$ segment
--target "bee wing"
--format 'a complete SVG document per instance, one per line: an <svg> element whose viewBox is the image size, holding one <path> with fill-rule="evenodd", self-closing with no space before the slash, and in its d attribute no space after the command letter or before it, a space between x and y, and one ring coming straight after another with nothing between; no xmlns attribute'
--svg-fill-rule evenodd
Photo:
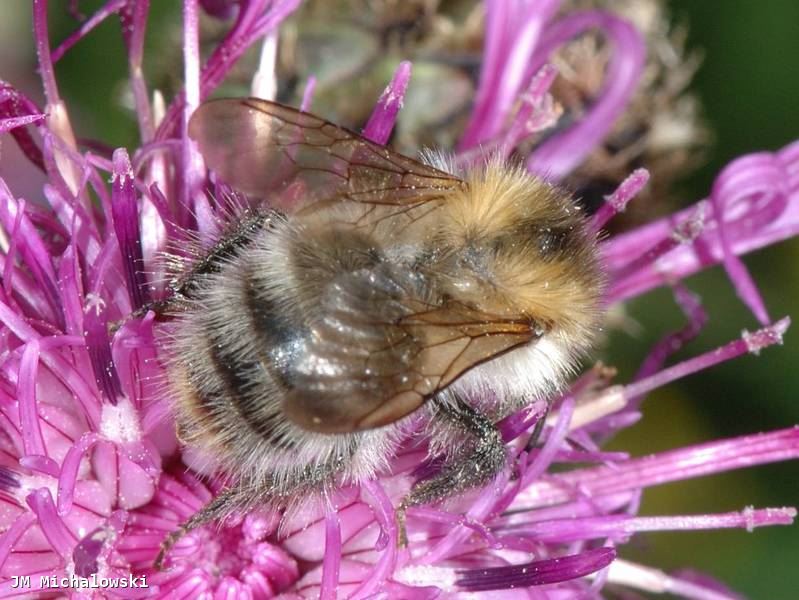
<svg viewBox="0 0 799 600"><path fill-rule="evenodd" d="M324 307L325 317L315 325L296 372L291 376L295 386L285 399L283 407L287 416L304 428L324 432L339 432L363 430L392 423L409 414L476 365L533 340L542 334L543 327L528 317L491 315L453 301L435 305L424 299L425 284L415 275L399 272L398 267L382 265L379 269L365 269L342 277L334 286Z"/></svg>
<svg viewBox="0 0 799 600"><path fill-rule="evenodd" d="M431 201L439 201L449 192L466 184L453 176L391 151L356 134L315 116L272 102L251 98L215 100L205 103L196 110L189 123L189 134L197 143L207 165L229 184L246 194L266 198L274 206L293 212L320 202L350 201L374 205L376 214L400 210L406 211Z"/></svg>

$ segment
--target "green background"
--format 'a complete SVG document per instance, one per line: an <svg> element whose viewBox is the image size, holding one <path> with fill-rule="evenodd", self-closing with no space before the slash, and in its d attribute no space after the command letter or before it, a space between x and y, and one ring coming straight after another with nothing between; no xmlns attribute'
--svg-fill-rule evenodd
<svg viewBox="0 0 799 600"><path fill-rule="evenodd" d="M707 120L716 137L705 167L683 184L680 195L688 203L707 194L715 173L732 158L755 150L778 149L799 136L799 3L794 0L675 0L669 4L675 20L690 25L689 46L703 49L705 58L693 87L703 100ZM784 346L766 350L760 357L746 356L653 393L644 404L644 420L614 440L611 447L639 455L718 438L789 426L799 422L799 335L789 329ZM753 599L787 599L799 597L799 528L778 526L749 533L742 531L663 533L635 537L622 553L628 558L665 569L689 567L708 572ZM111 20L80 45L58 65L58 80L82 137L97 136L112 145L134 145L135 129L129 112L116 106L122 95L120 82L127 74L117 23ZM757 507L799 505L799 462L764 467L665 486L645 492L642 515L697 513L738 510L750 504ZM651 345L664 334L682 325L682 319L668 292L658 291L630 303L628 313L642 325L640 335L613 334L603 359L620 369L621 382L632 374ZM675 360L704 352L739 336L742 329L757 327L718 268L689 280L688 286L701 295L711 318L708 327ZM797 307L799 239L746 258L774 319L790 314ZM179 2L154 0L146 56L179 65ZM2 8L17 25L16 36L0 41L4 52L12 43L19 75L35 69L29 33L29 9L26 2L5 0ZM75 24L52 2L51 39L62 40ZM19 84L33 95L40 96L33 78ZM169 88L180 74L176 72L155 84ZM83 1L80 8L88 15L99 1ZM13 72L0 74L14 81Z"/></svg>
<svg viewBox="0 0 799 600"><path fill-rule="evenodd" d="M670 3L674 19L690 24L689 45L703 50L704 60L693 87L703 101L707 119L716 139L705 167L683 185L685 199L705 197L717 172L732 159L747 152L778 149L799 137L799 3L792 0L676 0ZM765 350L759 357L747 355L652 393L644 404L644 420L614 440L613 447L643 454L701 441L790 426L799 422L799 338L795 325L785 336L785 345ZM752 533L741 530L689 533L659 533L635 538L622 555L667 569L689 567L707 571L750 598L777 600L799 598L799 530L795 527L761 528ZM678 514L737 510L749 505L757 507L799 505L799 463L793 461L665 486L645 492L641 514ZM701 295L711 321L701 335L674 359L702 353L736 337L744 327L753 331L758 325L739 301L720 268L687 280L689 287ZM762 292L773 321L789 314L798 320L799 278L799 240L795 239L776 247L768 248L744 259ZM642 325L642 337L613 336L609 361L631 373L638 359L663 331L681 323L669 293L659 291L634 301L628 310Z"/></svg>

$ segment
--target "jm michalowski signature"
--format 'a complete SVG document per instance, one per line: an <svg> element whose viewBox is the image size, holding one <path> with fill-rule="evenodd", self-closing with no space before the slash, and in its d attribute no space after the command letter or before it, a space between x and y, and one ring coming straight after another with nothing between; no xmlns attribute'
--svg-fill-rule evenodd
<svg viewBox="0 0 799 600"><path fill-rule="evenodd" d="M93 588L149 588L145 576L134 576L130 574L126 577L100 577L96 573L86 577L80 577L74 574L69 576L46 575L38 576L38 585L35 589L60 588L80 589ZM12 576L11 587L27 589L32 588L31 576Z"/></svg>

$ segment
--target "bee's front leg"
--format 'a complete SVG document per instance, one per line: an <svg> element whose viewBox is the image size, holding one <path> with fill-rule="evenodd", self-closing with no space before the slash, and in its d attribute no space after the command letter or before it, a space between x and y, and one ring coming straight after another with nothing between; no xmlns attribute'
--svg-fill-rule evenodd
<svg viewBox="0 0 799 600"><path fill-rule="evenodd" d="M529 452L538 446L545 427L547 419L552 407L552 402L548 401L545 409L536 422L533 429L525 445L525 451Z"/></svg>
<svg viewBox="0 0 799 600"><path fill-rule="evenodd" d="M433 430L435 435L444 435L453 440L461 440L457 451L448 456L442 470L437 475L416 483L397 509L397 520L400 532L400 543L404 546L407 542L405 527L405 514L408 508L442 500L487 483L496 477L507 463L507 451L500 432L490 419L460 399L453 404L442 402L435 407Z"/></svg>

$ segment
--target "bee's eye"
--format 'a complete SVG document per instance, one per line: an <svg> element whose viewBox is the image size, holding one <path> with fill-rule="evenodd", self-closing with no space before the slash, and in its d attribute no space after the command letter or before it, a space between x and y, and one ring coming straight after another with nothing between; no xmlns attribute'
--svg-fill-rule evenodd
<svg viewBox="0 0 799 600"><path fill-rule="evenodd" d="M538 245L539 251L542 257L547 257L562 251L567 247L570 242L572 228L556 227L544 227L538 229L535 235Z"/></svg>

